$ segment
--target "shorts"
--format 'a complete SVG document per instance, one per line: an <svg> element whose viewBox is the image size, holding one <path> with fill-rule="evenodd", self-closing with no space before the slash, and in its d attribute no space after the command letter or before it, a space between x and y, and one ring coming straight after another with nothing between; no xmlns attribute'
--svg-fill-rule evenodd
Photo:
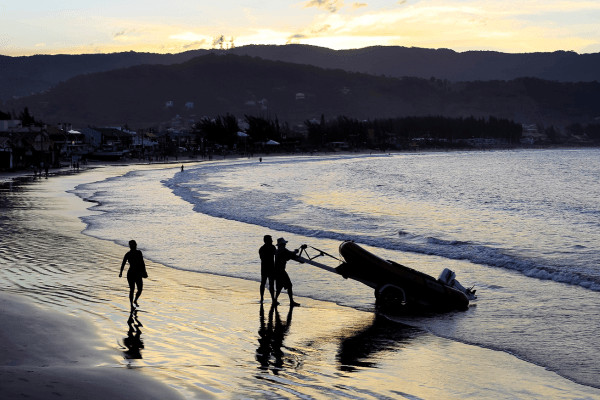
<svg viewBox="0 0 600 400"><path fill-rule="evenodd" d="M138 288L142 286L143 284L143 279L141 276L137 275L129 275L128 273L127 278L127 280L129 284L130 288L133 288L136 284L138 287Z"/></svg>
<svg viewBox="0 0 600 400"><path fill-rule="evenodd" d="M275 275L274 268L272 267L266 267L262 266L261 269L261 276L263 280L267 278L271 279L275 279Z"/></svg>
<svg viewBox="0 0 600 400"><path fill-rule="evenodd" d="M282 288L287 290L291 288L292 286L291 280L290 280L289 276L286 271L282 271L277 274L275 278L276 282L276 285L278 289Z"/></svg>

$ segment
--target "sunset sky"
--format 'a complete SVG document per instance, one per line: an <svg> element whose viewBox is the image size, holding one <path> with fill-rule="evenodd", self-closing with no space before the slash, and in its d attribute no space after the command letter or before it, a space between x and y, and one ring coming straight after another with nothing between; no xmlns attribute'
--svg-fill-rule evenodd
<svg viewBox="0 0 600 400"><path fill-rule="evenodd" d="M87 0L27 0L4 2L0 1L0 54L9 55L102 53L128 51L176 53L188 50L213 47L214 38L224 34L228 42L234 37L234 45L303 43L338 49L358 48L376 45L396 45L409 47L448 48L458 51L475 50L491 50L515 53L564 50L571 50L581 53L600 52L600 0L588 1L523 0L519 1L428 0L366 1L320 0L292 1L280 0L225 0L206 2L196 2L180 0L159 1Z"/></svg>

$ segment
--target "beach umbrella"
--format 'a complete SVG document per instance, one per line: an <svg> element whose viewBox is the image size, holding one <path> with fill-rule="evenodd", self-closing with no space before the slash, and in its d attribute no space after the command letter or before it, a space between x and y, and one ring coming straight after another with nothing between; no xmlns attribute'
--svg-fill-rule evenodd
<svg viewBox="0 0 600 400"><path fill-rule="evenodd" d="M246 138L250 136L244 132L240 132L242 131L238 132L237 131L237 136L240 137Z"/></svg>
<svg viewBox="0 0 600 400"><path fill-rule="evenodd" d="M277 142L272 140L268 140L270 141L266 142L266 145L278 145L281 144Z"/></svg>

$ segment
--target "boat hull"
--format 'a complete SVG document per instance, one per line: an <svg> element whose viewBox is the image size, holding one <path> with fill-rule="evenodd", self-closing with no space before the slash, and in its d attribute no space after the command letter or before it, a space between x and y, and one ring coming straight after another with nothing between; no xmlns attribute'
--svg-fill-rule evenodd
<svg viewBox="0 0 600 400"><path fill-rule="evenodd" d="M467 309L470 301L464 293L428 275L391 261L383 259L367 251L353 242L346 241L341 244L339 250L346 262L336 268L337 272L346 278L357 280L374 288L379 302L382 306L391 305L397 305L401 297L403 297L401 302L412 307L444 311ZM389 297L395 299L395 301L389 301Z"/></svg>

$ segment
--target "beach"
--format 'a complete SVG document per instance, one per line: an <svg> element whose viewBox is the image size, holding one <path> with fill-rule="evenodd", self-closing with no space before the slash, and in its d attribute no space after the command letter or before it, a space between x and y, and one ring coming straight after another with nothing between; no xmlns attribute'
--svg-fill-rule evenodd
<svg viewBox="0 0 600 400"><path fill-rule="evenodd" d="M290 238L300 244L302 234L268 229L249 222L236 222L224 215L194 214L196 230L187 227L195 206L173 195L164 180L178 172L179 165L117 165L79 173L1 185L0 279L2 292L1 396L8 398L23 393L34 398L48 398L56 392L67 398L85 398L91 390L97 398L382 398L431 399L600 398L600 390L566 378L549 369L498 350L444 337L420 326L397 322L375 312L370 293L350 284L366 300L357 307L316 298L304 287L320 282L323 293L335 289L323 275L308 281L294 265L289 267L300 307L290 308L285 294L279 307L259 303L260 266L257 253L264 233ZM148 273L138 311L130 314L126 279L117 277L127 241L135 237L146 258ZM138 178L131 194L112 190L101 202L96 198L109 189L88 186L96 181L112 185L127 176ZM102 217L111 213L115 216L108 230ZM130 203L131 209L119 209L121 200ZM278 214L278 222L290 219L285 213ZM205 273L193 268L202 264ZM56 343L48 348L39 343ZM476 306L465 314L478 312Z"/></svg>

